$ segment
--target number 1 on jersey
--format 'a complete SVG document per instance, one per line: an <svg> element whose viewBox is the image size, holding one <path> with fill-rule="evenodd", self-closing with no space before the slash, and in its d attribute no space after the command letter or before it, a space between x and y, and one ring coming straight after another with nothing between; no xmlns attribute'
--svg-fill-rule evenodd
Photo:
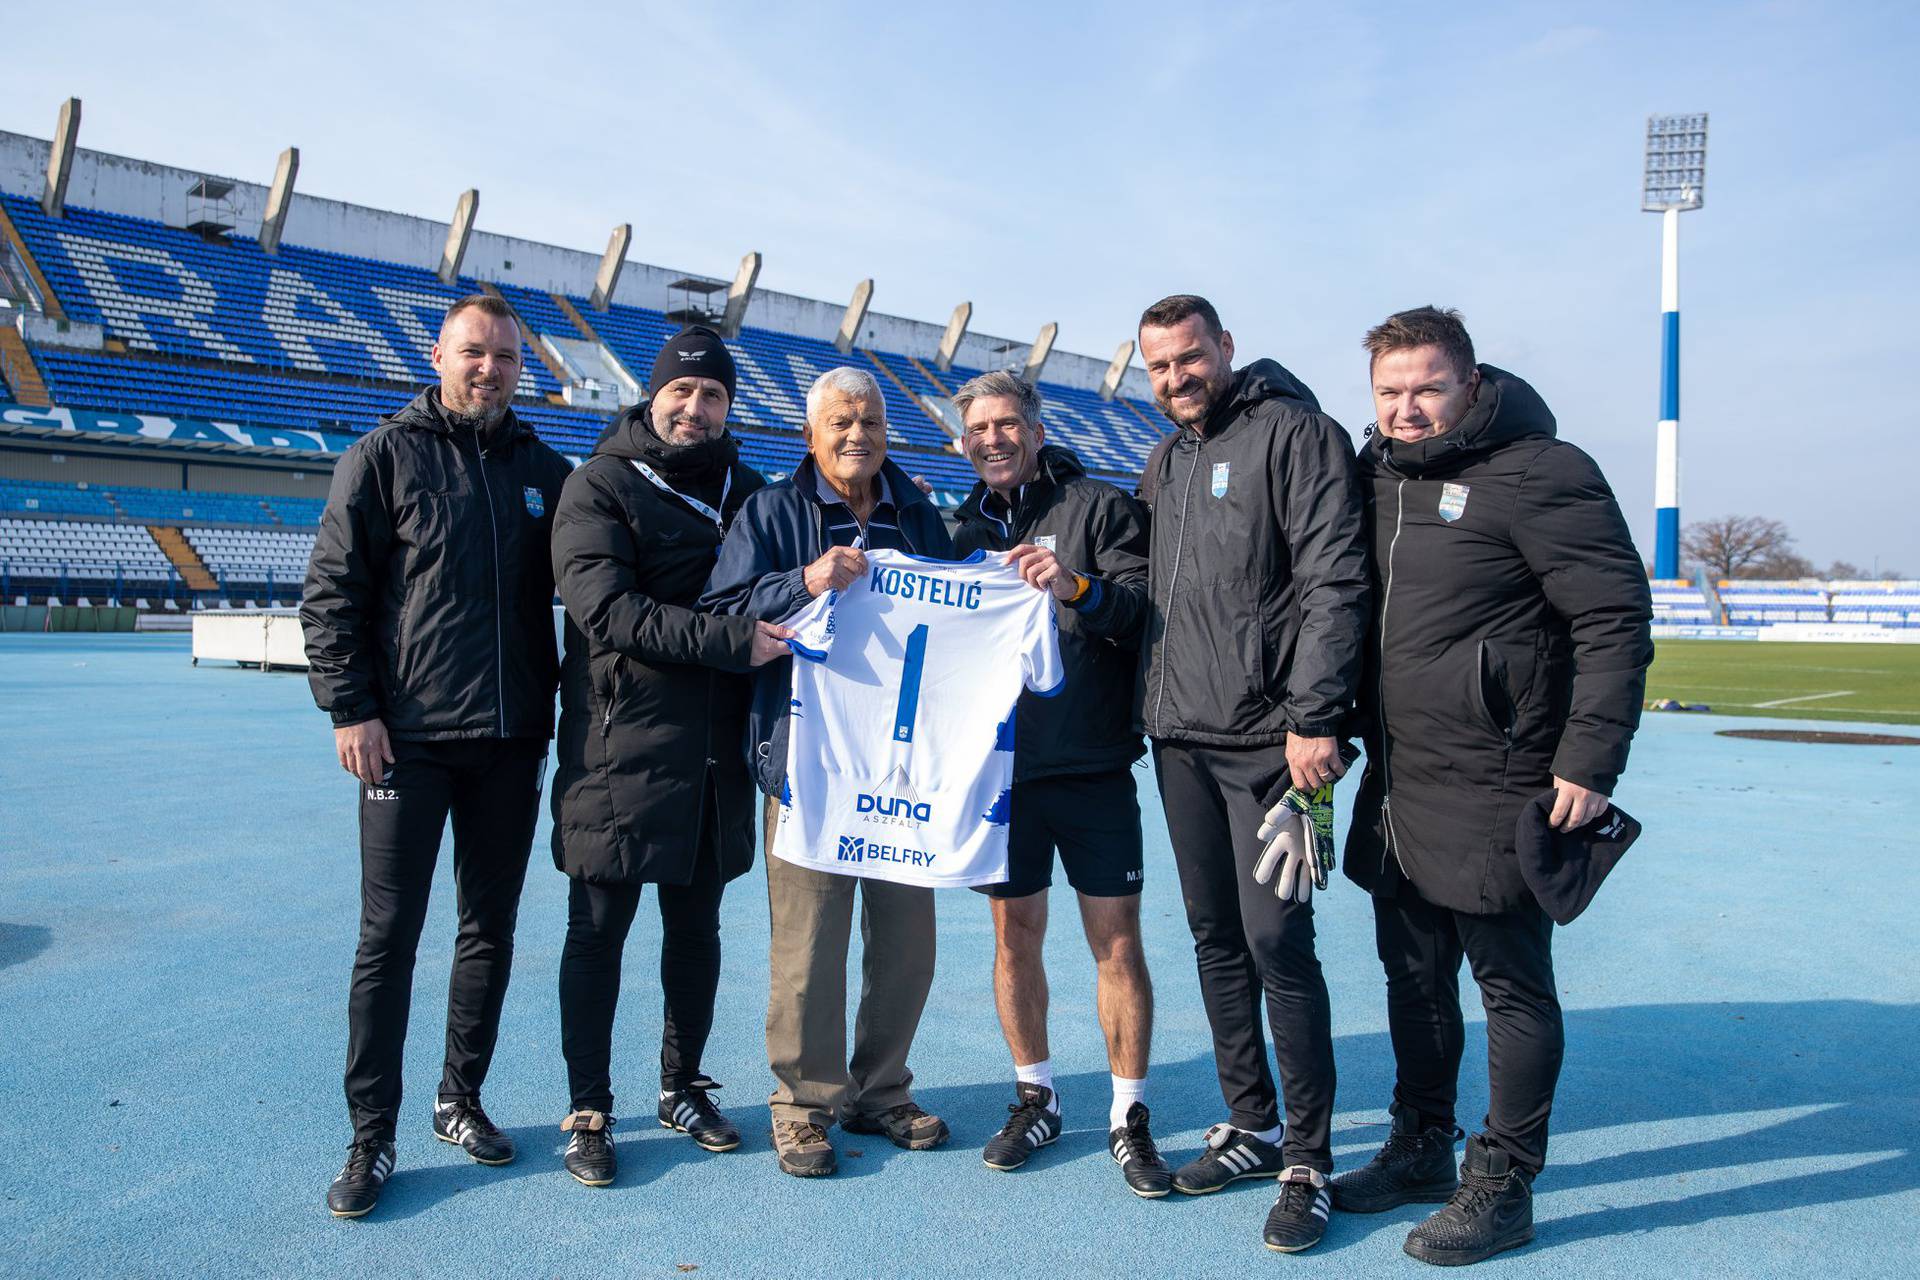
<svg viewBox="0 0 1920 1280"><path fill-rule="evenodd" d="M915 627L910 634L905 648L893 741L910 744L912 739L923 672L929 627L924 623Z"/></svg>

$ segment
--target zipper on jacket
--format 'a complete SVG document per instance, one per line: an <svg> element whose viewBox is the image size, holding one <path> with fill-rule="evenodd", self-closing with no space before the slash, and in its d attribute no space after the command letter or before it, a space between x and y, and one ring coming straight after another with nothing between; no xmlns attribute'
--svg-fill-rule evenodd
<svg viewBox="0 0 1920 1280"><path fill-rule="evenodd" d="M1381 763L1383 790L1381 807L1387 847L1403 876L1409 880L1394 834L1391 806L1390 748L1387 733L1384 700L1388 613L1394 574L1394 554L1403 525L1404 511L1403 489L1407 481L1403 477L1396 487L1396 522L1394 534L1390 541L1382 599L1380 626L1380 657L1377 675L1376 708L1382 755Z"/></svg>
<svg viewBox="0 0 1920 1280"><path fill-rule="evenodd" d="M498 519L486 470L487 450L480 443L476 431L475 440L479 472L486 498L492 539L491 547L495 593L496 707L499 736L506 737L504 714L504 673L502 603L502 592Z"/></svg>
<svg viewBox="0 0 1920 1280"><path fill-rule="evenodd" d="M1184 545L1184 535L1188 512L1193 478L1198 469L1205 442L1203 438L1197 446L1182 495L1179 530L1174 551L1174 562L1165 606L1166 628L1160 638L1162 653L1151 732L1157 737L1163 726L1163 713L1168 649L1173 617L1173 603L1175 598Z"/></svg>

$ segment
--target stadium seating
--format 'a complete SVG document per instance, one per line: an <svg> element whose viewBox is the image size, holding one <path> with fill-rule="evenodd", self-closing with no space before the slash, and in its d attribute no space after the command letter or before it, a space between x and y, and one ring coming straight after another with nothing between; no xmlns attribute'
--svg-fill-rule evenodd
<svg viewBox="0 0 1920 1280"><path fill-rule="evenodd" d="M1892 627L1920 627L1920 581L1840 581L1830 584L1833 621L1837 624L1862 624Z"/></svg>
<svg viewBox="0 0 1920 1280"><path fill-rule="evenodd" d="M1793 581L1735 580L1719 582L1718 591L1727 612L1729 624L1739 626L1763 626L1778 623L1823 623L1829 621L1828 595L1823 585L1815 582Z"/></svg>
<svg viewBox="0 0 1920 1280"><path fill-rule="evenodd" d="M1654 623L1685 625L1717 625L1720 619L1709 607L1706 599L1698 588L1689 583L1656 581L1651 584Z"/></svg>
<svg viewBox="0 0 1920 1280"><path fill-rule="evenodd" d="M313 531L229 529L190 526L182 530L206 567L218 577L227 595L241 587L272 586L265 594L277 597L297 594L307 568L315 538Z"/></svg>
<svg viewBox="0 0 1920 1280"><path fill-rule="evenodd" d="M176 579L172 566L145 529L137 525L85 520L37 520L0 517L0 591L9 604L21 595L67 599L75 595L92 595L105 599L118 593L130 596L138 592L165 597Z"/></svg>
<svg viewBox="0 0 1920 1280"><path fill-rule="evenodd" d="M221 244L159 223L69 205L62 220L47 219L28 198L3 196L6 208L71 319L97 324L131 350L409 384L433 378L427 355L443 312L456 297L478 291L478 282L463 279L450 290L429 270L288 245L270 258L248 237L234 235ZM523 352L522 396L541 396L560 389L549 371L531 352Z"/></svg>

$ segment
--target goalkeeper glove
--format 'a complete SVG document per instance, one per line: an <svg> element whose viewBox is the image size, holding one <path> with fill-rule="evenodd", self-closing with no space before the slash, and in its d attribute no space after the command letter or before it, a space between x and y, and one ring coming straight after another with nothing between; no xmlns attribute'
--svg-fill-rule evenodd
<svg viewBox="0 0 1920 1280"><path fill-rule="evenodd" d="M1333 807L1334 779L1309 790L1291 786L1267 813L1256 837L1267 842L1253 872L1257 884L1273 883L1277 897L1307 904L1315 888L1326 890L1334 864ZM1342 743L1342 762L1350 765L1358 753Z"/></svg>

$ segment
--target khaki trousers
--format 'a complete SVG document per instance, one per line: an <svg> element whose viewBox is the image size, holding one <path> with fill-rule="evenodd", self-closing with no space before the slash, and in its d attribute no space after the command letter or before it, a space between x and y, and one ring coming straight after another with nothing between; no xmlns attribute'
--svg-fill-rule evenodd
<svg viewBox="0 0 1920 1280"><path fill-rule="evenodd" d="M829 1125L850 1114L874 1114L911 1100L907 1057L930 989L935 963L935 915L932 889L820 872L771 855L778 805L767 802L764 845L770 904L770 992L766 1032L768 1061L778 1083L770 1099L773 1120ZM855 889L861 897L862 987L851 1061L847 1058L846 975Z"/></svg>

